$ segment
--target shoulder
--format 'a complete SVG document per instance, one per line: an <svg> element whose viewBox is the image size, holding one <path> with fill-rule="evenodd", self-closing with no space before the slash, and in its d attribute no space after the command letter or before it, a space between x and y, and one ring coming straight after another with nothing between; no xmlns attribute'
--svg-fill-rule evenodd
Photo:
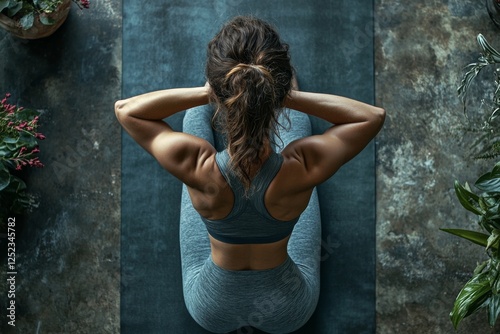
<svg viewBox="0 0 500 334"><path fill-rule="evenodd" d="M153 156L157 159L161 166L188 186L198 188L209 179L215 167L215 157L217 152L213 146L207 141L201 138L188 134L180 132L170 132L158 136L152 145Z"/></svg>
<svg viewBox="0 0 500 334"><path fill-rule="evenodd" d="M289 144L281 153L283 158L283 162L280 169L270 184L265 194L266 207L272 216L284 220L288 220L297 217L308 205L314 187L325 181L335 173L342 166L342 158L335 153L336 139L319 136L310 136L295 141Z"/></svg>
<svg viewBox="0 0 500 334"><path fill-rule="evenodd" d="M342 165L345 161L340 148L341 144L337 138L323 135L314 135L297 140L289 144L282 152L284 160L282 170L283 176L291 179L297 184L293 187L299 192L305 191L323 182L333 175Z"/></svg>

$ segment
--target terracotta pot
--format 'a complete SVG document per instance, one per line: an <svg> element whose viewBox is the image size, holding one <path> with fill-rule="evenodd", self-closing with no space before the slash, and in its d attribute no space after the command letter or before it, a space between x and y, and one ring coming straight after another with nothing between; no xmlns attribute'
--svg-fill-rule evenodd
<svg viewBox="0 0 500 334"><path fill-rule="evenodd" d="M55 23L52 25L45 25L41 23L38 16L35 17L33 26L26 30L22 28L18 21L0 13L0 27L8 31L12 34L20 38L27 39L37 39L47 37L54 33L65 21L71 8L71 4L72 0L63 0L63 3L52 13L48 15Z"/></svg>
<svg viewBox="0 0 500 334"><path fill-rule="evenodd" d="M500 5L498 1L496 0L486 0L486 5L489 15L491 19L498 28L500 28Z"/></svg>

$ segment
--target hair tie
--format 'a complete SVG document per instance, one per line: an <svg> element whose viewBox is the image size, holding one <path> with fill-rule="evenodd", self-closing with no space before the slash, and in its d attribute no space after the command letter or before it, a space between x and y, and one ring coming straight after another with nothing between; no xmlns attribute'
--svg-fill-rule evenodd
<svg viewBox="0 0 500 334"><path fill-rule="evenodd" d="M234 74L235 73L243 69L248 68L246 69L250 68L258 71L264 74L268 73L267 69L264 66L260 65L253 64L239 63L239 64L235 66L226 74L226 78L228 78Z"/></svg>
<svg viewBox="0 0 500 334"><path fill-rule="evenodd" d="M246 64L243 63L239 65L242 65L244 67L249 67L257 70L263 72L267 71L265 67L261 65L250 64Z"/></svg>

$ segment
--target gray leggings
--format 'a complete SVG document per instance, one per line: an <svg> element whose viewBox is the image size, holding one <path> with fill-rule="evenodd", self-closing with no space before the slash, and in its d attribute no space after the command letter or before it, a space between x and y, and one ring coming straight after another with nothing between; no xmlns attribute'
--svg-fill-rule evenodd
<svg viewBox="0 0 500 334"><path fill-rule="evenodd" d="M180 243L184 299L189 312L196 322L207 330L216 333L225 333L236 330L240 333L252 333L251 327L270 333L288 333L298 329L309 319L314 311L319 297L320 279L319 271L320 265L321 231L320 214L316 189L312 194L309 204L296 225L288 244L288 259L278 267L267 270L233 271L220 268L211 260L211 251L207 231L198 213L194 210L185 186L183 186L180 220ZM213 111L209 105L187 110L184 118L183 131L205 139L214 145L218 151L224 149L222 137L212 131L211 122ZM299 112L290 110L291 127L289 131L281 131L280 136L285 146L294 140L311 134L311 126L308 116Z"/></svg>

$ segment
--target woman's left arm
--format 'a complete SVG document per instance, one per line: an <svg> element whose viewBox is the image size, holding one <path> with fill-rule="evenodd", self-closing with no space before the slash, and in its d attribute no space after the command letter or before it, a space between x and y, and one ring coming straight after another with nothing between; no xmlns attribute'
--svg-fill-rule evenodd
<svg viewBox="0 0 500 334"><path fill-rule="evenodd" d="M139 144L147 149L152 139L160 134L164 132L173 132L172 128L162 120L176 113L190 108L208 103L208 93L206 87L195 87L193 88L179 88L156 91L132 97L115 103L115 113L120 123L125 129Z"/></svg>
<svg viewBox="0 0 500 334"><path fill-rule="evenodd" d="M192 168L196 168L199 162L194 160L200 157L200 150L212 153L213 147L207 142L201 139L184 133L176 132L163 120L175 113L208 103L208 94L209 86L189 88L179 88L156 91L115 102L115 113L119 122L134 140L158 160L163 167L182 180L188 178Z"/></svg>

